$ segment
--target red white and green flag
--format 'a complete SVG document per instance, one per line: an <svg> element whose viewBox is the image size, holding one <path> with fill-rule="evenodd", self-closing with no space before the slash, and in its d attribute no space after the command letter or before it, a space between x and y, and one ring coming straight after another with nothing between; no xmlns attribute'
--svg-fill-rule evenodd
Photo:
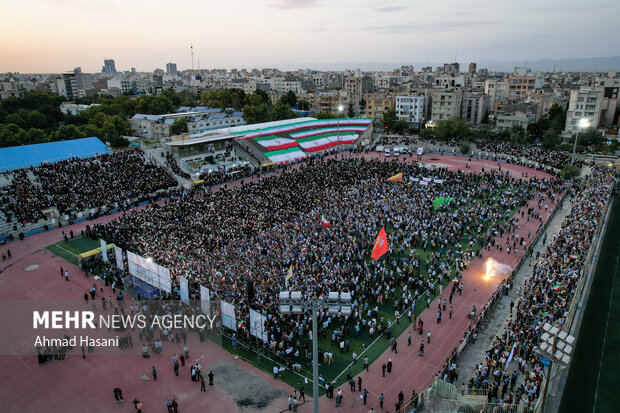
<svg viewBox="0 0 620 413"><path fill-rule="evenodd" d="M574 255L569 255L569 258L573 260L576 260L580 257L576 254L572 254Z"/></svg>
<svg viewBox="0 0 620 413"><path fill-rule="evenodd" d="M321 218L321 225L324 226L330 226L331 224L331 222L326 219L324 215L322 215Z"/></svg>
<svg viewBox="0 0 620 413"><path fill-rule="evenodd" d="M264 155L273 162L279 163L280 162L294 161L294 160L306 158L307 154L302 151L300 147L291 147L291 148L273 151L265 152Z"/></svg>
<svg viewBox="0 0 620 413"><path fill-rule="evenodd" d="M263 136L254 138L254 141L266 148L270 151L280 150L298 146L298 144L295 140L274 135Z"/></svg>

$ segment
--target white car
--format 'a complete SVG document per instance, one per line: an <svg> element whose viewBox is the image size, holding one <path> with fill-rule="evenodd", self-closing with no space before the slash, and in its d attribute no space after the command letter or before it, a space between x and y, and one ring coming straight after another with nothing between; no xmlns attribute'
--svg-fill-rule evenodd
<svg viewBox="0 0 620 413"><path fill-rule="evenodd" d="M389 149L385 149L385 157L390 157L391 154L391 150Z"/></svg>
<svg viewBox="0 0 620 413"><path fill-rule="evenodd" d="M398 147L395 147L393 150L394 155L395 157L399 157L400 153L400 151Z"/></svg>

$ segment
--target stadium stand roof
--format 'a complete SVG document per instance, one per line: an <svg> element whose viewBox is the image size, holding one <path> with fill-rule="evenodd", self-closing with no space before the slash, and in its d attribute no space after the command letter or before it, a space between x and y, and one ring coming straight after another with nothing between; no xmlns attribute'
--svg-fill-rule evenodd
<svg viewBox="0 0 620 413"><path fill-rule="evenodd" d="M86 158L94 156L98 154L111 153L102 141L95 137L80 139L20 146L0 148L0 172L8 171L40 165L47 162L55 162L75 157Z"/></svg>

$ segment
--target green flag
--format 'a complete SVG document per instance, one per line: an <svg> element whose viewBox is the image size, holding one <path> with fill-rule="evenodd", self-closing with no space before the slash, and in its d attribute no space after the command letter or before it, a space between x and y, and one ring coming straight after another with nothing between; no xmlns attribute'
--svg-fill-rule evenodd
<svg viewBox="0 0 620 413"><path fill-rule="evenodd" d="M449 203L450 202L455 198L453 197L439 197L433 201L434 210L436 210L445 204Z"/></svg>

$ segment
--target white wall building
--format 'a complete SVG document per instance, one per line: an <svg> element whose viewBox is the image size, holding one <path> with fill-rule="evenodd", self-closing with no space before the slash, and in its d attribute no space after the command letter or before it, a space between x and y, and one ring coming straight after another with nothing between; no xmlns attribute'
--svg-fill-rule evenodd
<svg viewBox="0 0 620 413"><path fill-rule="evenodd" d="M580 119L587 119L586 123L595 128L599 127L601 110L603 99L603 90L600 88L589 88L583 87L578 90L571 91L569 104L566 121L565 132L576 134L580 129Z"/></svg>
<svg viewBox="0 0 620 413"><path fill-rule="evenodd" d="M396 116L408 123L421 123L423 119L424 107L424 96L396 96L395 101Z"/></svg>

